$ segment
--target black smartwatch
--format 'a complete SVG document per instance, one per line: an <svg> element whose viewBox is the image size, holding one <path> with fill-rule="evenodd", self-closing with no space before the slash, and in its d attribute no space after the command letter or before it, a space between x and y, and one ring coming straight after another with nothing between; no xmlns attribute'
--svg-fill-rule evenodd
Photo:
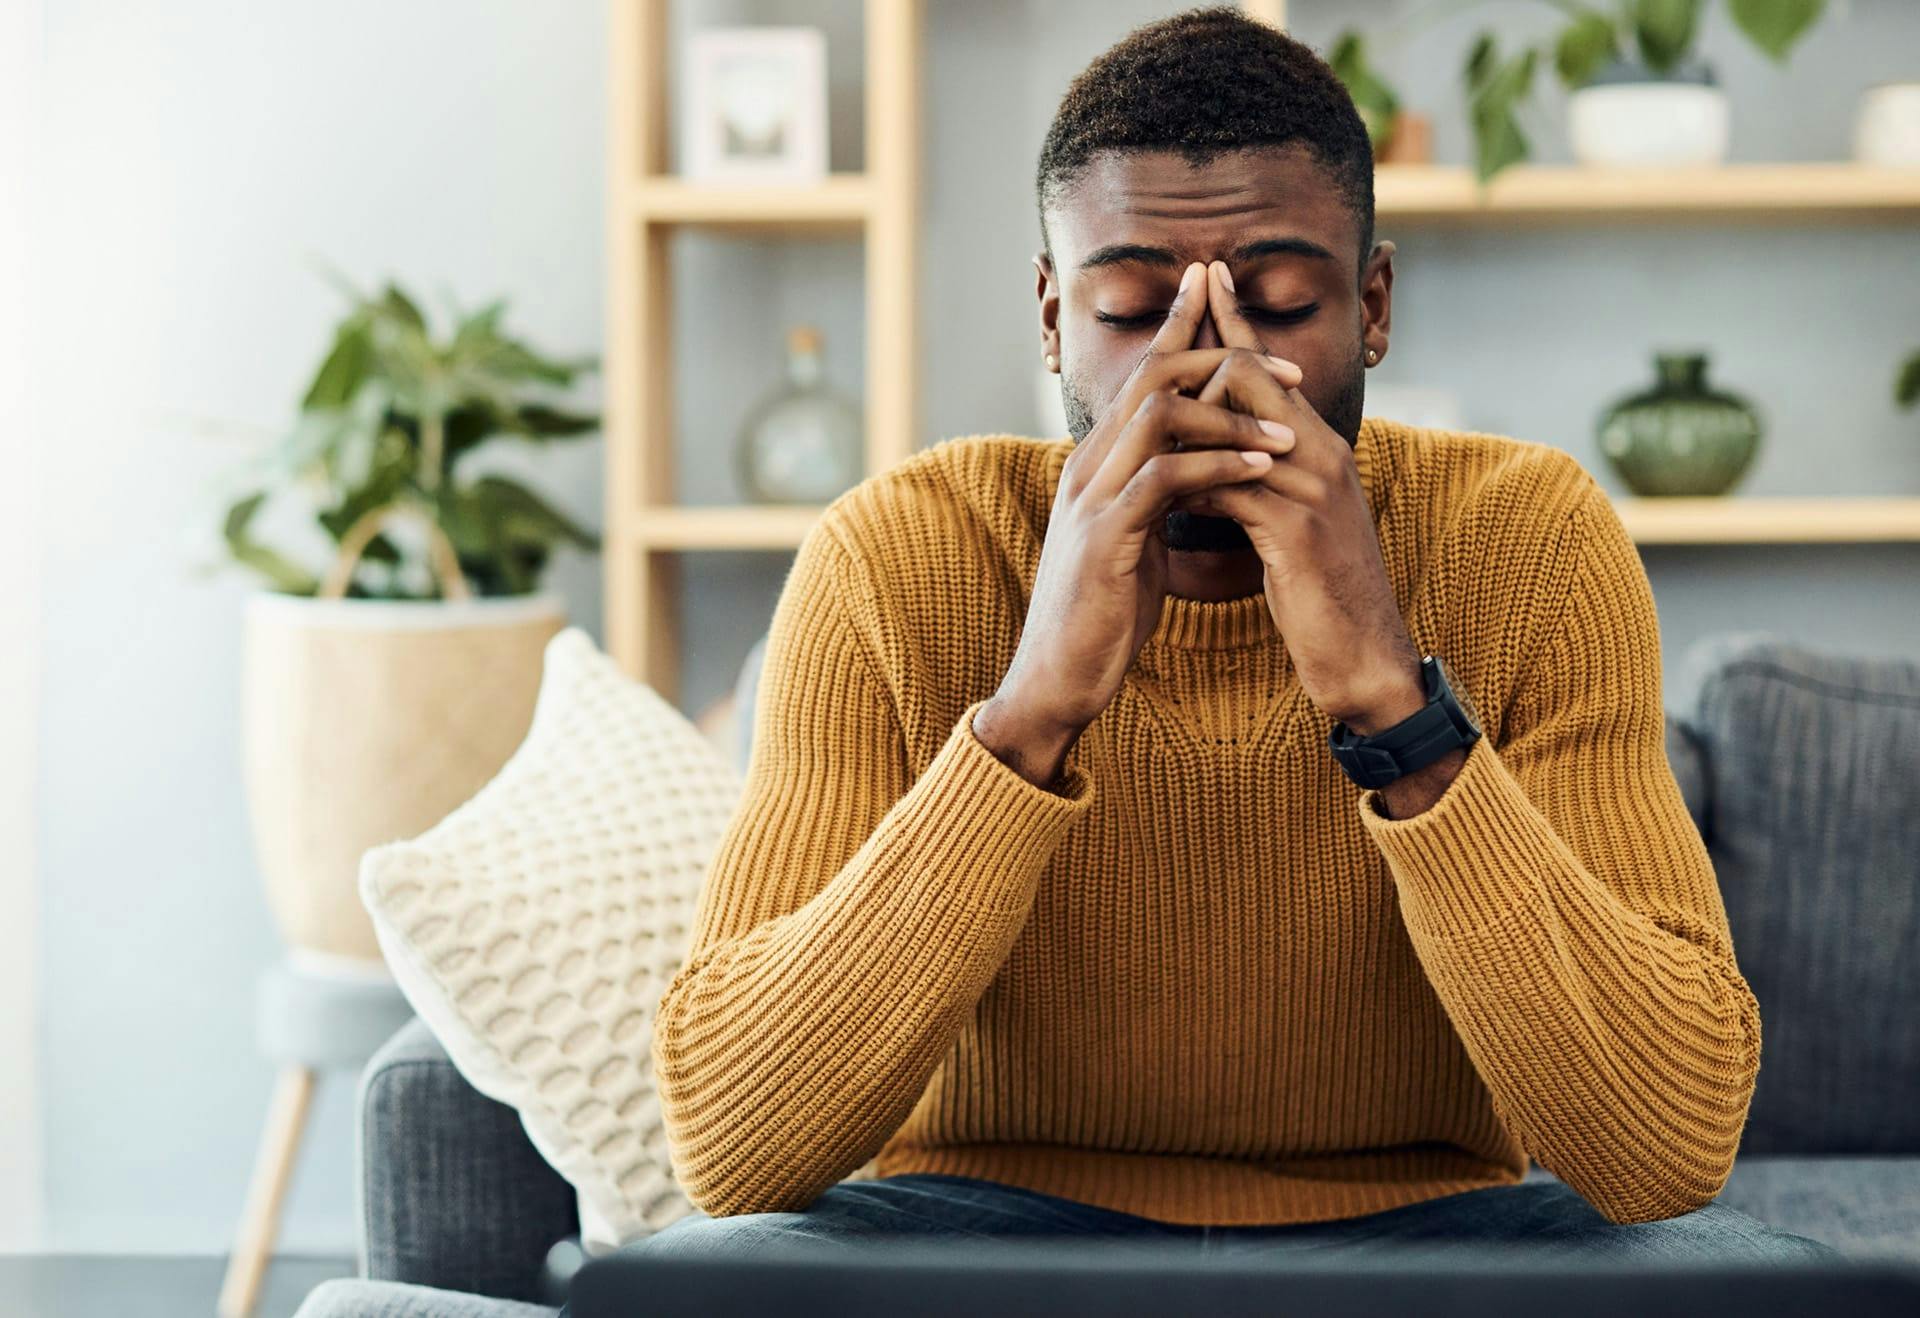
<svg viewBox="0 0 1920 1318"><path fill-rule="evenodd" d="M1356 734L1343 723L1336 720L1328 740L1335 759L1351 779L1363 788L1379 788L1428 764L1456 748L1467 748L1482 735L1482 727L1464 684L1458 683L1439 655L1424 655L1421 666L1428 703L1405 719L1368 737Z"/></svg>

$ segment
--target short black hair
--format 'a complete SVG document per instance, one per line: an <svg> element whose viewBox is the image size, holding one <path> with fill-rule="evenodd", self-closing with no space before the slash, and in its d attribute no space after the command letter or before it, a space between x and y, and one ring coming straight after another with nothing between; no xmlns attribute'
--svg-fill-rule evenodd
<svg viewBox="0 0 1920 1318"><path fill-rule="evenodd" d="M1266 146L1303 145L1332 176L1358 223L1362 267L1374 243L1373 147L1345 85L1310 47L1232 6L1214 5L1185 11L1137 28L1094 60L1069 85L1044 140L1035 177L1043 244L1051 255L1045 215L1098 152L1172 149L1198 167L1227 152Z"/></svg>

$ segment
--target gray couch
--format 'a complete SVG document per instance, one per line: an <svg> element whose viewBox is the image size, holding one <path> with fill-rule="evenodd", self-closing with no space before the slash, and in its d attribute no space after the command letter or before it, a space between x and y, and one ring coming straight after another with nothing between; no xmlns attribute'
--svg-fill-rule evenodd
<svg viewBox="0 0 1920 1318"><path fill-rule="evenodd" d="M1763 1064L1737 1165L1720 1199L1768 1223L1831 1243L1851 1257L1920 1261L1920 904L1920 663L1828 655L1753 634L1710 639L1687 653L1668 695L1668 749L1674 772L1716 863L1741 965L1763 1007ZM546 1315L569 1251L549 1252L578 1228L572 1192L530 1146L513 1113L468 1088L426 1029L415 1020L371 1061L360 1090L364 1281L327 1283L310 1298L301 1318L471 1318Z"/></svg>

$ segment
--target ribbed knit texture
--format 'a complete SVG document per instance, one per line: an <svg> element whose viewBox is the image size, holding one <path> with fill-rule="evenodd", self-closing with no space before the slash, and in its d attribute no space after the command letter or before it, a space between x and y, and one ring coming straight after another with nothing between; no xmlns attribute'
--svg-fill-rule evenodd
<svg viewBox="0 0 1920 1318"><path fill-rule="evenodd" d="M695 1204L713 1216L801 1207L873 1158L881 1175L921 1171L984 1177L1174 1223L1234 1225L1339 1219L1522 1177L1530 1154L1616 1222L1669 1218L1711 1200L1729 1173L1760 1062L1758 1008L1737 967L1713 870L1666 761L1655 604L1636 550L1599 485L1563 451L1492 435L1424 430L1369 418L1354 451L1392 582L1415 643L1449 659L1487 726L1443 796L1426 812L1394 820L1342 774L1326 747L1332 721L1306 697L1262 595L1214 603L1172 597L1121 691L1071 751L1059 790L1035 788L987 751L970 727L1014 655L1068 441L977 435L943 442L836 499L797 552L768 637L746 793L709 870L686 963L662 996L653 1050L675 1173Z"/></svg>

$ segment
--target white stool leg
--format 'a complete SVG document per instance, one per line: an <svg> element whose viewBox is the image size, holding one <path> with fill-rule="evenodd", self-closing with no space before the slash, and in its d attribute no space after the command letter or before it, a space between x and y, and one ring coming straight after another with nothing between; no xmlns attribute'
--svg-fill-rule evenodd
<svg viewBox="0 0 1920 1318"><path fill-rule="evenodd" d="M290 1064L281 1069L274 1088L237 1236L218 1302L219 1318L246 1318L254 1308L274 1248L283 1201L295 1167L317 1079L315 1069Z"/></svg>

